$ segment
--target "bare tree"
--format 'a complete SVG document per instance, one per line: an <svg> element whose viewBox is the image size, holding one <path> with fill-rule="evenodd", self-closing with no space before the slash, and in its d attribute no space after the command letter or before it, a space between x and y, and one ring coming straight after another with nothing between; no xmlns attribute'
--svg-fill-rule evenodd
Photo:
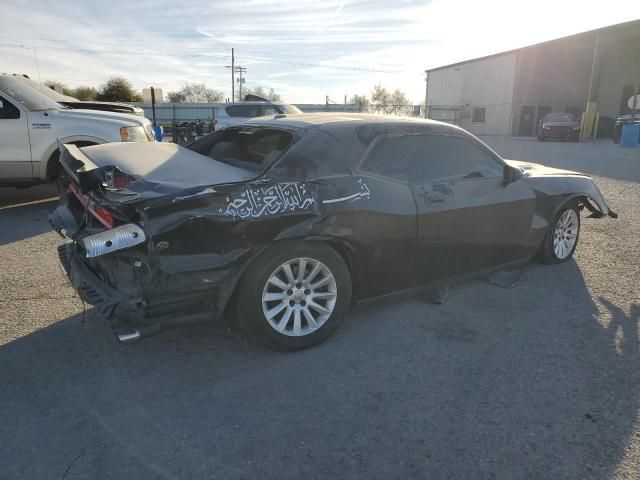
<svg viewBox="0 0 640 480"><path fill-rule="evenodd" d="M247 90L247 94L250 94L265 98L270 101L273 102L281 101L281 96L276 92L274 88L269 88L268 92L263 86L256 86L258 87L251 88Z"/></svg>
<svg viewBox="0 0 640 480"><path fill-rule="evenodd" d="M224 99L224 92L210 88L203 83L186 83L180 90L168 93L169 101L175 103L210 103L219 102Z"/></svg>
<svg viewBox="0 0 640 480"><path fill-rule="evenodd" d="M367 96L354 94L350 100L349 103L356 105L358 108L359 112L365 113L369 111L371 104Z"/></svg>
<svg viewBox="0 0 640 480"><path fill-rule="evenodd" d="M67 85L61 82L52 80L48 80L44 82L45 85L53 90L60 91L65 95L70 95L72 94L70 89L69 89Z"/></svg>

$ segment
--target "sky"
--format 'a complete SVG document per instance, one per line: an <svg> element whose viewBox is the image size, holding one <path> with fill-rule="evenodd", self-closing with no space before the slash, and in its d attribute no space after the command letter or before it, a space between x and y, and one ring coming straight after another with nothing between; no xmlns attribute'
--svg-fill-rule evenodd
<svg viewBox="0 0 640 480"><path fill-rule="evenodd" d="M324 103L327 94L332 102L343 103L345 95L369 94L376 84L404 91L413 103L424 101L425 69L502 51L639 18L640 12L630 7L635 0L526 0L434 0L430 1L388 0L305 0L287 1L265 0L153 0L104 1L90 0L25 1L2 0L0 20L0 73L25 73L35 79L59 81L73 88L82 85L98 86L111 76L125 76L138 90L152 85L166 92L179 89L185 82L198 82L231 95L231 49L235 48L236 64L247 68L245 86L273 88L289 103Z"/></svg>

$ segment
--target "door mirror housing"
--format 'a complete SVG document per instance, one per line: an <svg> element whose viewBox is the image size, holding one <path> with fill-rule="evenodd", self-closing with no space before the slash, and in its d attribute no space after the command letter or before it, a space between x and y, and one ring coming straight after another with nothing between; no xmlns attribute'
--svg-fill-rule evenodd
<svg viewBox="0 0 640 480"><path fill-rule="evenodd" d="M522 177L523 173L521 169L509 165L505 165L503 171L503 185L505 186L516 181Z"/></svg>
<svg viewBox="0 0 640 480"><path fill-rule="evenodd" d="M0 109L3 109L4 107L3 101L1 99L0 101Z"/></svg>

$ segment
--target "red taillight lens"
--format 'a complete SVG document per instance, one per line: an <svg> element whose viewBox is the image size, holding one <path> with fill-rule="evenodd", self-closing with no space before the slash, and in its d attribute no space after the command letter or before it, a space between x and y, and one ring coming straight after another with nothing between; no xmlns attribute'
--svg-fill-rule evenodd
<svg viewBox="0 0 640 480"><path fill-rule="evenodd" d="M110 170L105 173L105 179L106 185L108 189L117 190L126 188L135 181L135 179L126 174L114 169L115 170Z"/></svg>
<svg viewBox="0 0 640 480"><path fill-rule="evenodd" d="M114 220L113 216L109 211L97 204L92 204L89 208L93 214L105 227L109 228L113 228L114 224Z"/></svg>

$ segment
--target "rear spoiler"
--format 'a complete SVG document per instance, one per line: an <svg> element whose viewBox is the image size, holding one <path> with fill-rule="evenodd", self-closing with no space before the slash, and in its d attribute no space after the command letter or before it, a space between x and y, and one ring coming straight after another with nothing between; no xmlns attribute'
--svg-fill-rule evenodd
<svg viewBox="0 0 640 480"><path fill-rule="evenodd" d="M101 177L95 173L98 168L87 156L83 154L77 146L72 144L64 144L58 139L58 145L60 153L60 164L65 171L70 177L80 188L81 193L85 194L94 189L102 183Z"/></svg>

